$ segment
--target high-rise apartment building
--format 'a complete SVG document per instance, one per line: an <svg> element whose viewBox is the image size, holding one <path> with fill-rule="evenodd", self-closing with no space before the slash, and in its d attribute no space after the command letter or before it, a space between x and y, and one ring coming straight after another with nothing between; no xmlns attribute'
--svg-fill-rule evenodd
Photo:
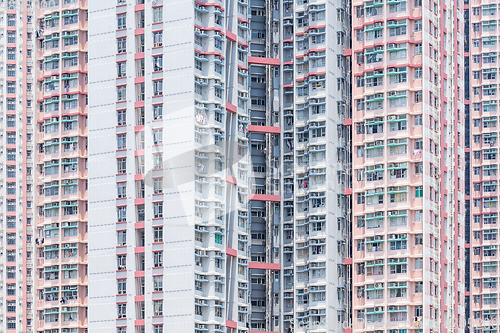
<svg viewBox="0 0 500 333"><path fill-rule="evenodd" d="M212 1L117 0L88 3L84 1L43 2L37 17L38 119L38 215L36 239L38 244L37 331L42 333L125 332L342 332L344 321L353 325L347 331L381 333L447 332L451 323L468 318L468 270L465 265L468 198L468 126L466 41L466 5L449 0L373 1L312 1L216 0ZM472 146L473 188L472 310L474 318L494 318L496 307L495 293L483 288L496 288L496 228L495 136L494 57L480 48L496 48L494 22L497 8L473 6L473 67L485 63L489 68L474 71L471 118L474 137ZM9 87L9 72L29 81L31 70L27 49L25 75L15 67L16 49L7 42L7 127L24 126L21 155L29 159L30 109L28 81L20 110ZM26 170L9 169L9 156L19 163L19 157L7 141L7 208L7 251L16 250L15 239L29 247L30 200L23 197L23 229L14 222L11 183L29 176L27 159ZM22 21L7 16L7 35ZM87 134L88 138L89 211L87 217ZM11 315L4 323L25 320ZM8 229L11 218L18 233ZM29 46L29 34L20 35ZM87 132L87 100L90 104Z"/></svg>
<svg viewBox="0 0 500 333"><path fill-rule="evenodd" d="M35 70L37 74L36 95L38 105L37 120L37 166L38 172L37 187L37 202L38 214L36 223L37 269L36 331L40 333L83 333L87 331L87 209L87 31L87 1L61 1L42 1L37 8L37 17L32 20L36 28L37 45Z"/></svg>
<svg viewBox="0 0 500 333"><path fill-rule="evenodd" d="M352 59L353 81L353 278L353 332L360 332L463 332L465 328L454 329L453 322L465 320L465 264L464 251L465 181L469 179L466 173L464 140L465 134L464 76L464 5L459 1L353 1ZM488 158L492 153L485 150L481 158Z"/></svg>
<svg viewBox="0 0 500 333"><path fill-rule="evenodd" d="M471 321L475 326L470 332L498 332L498 325L500 306L498 298L498 286L500 275L498 264L499 253L498 222L498 131L498 85L499 81L498 66L498 38L500 34L497 24L500 13L500 1L470 1L469 8L470 29L469 36L470 82L470 170L471 177L470 192L470 306Z"/></svg>
<svg viewBox="0 0 500 333"><path fill-rule="evenodd" d="M350 318L350 265L350 173L350 59L344 55L350 47L350 9L348 1L274 1L250 0L250 49L249 54L250 78L250 123L248 127L251 152L252 173L250 181L251 249L251 314L250 331L289 332L342 332L342 322Z"/></svg>
<svg viewBox="0 0 500 333"><path fill-rule="evenodd" d="M91 332L227 332L247 332L249 322L249 220L247 179L249 171L248 139L243 129L249 121L247 107L248 91L247 38L247 4L242 2L156 1L120 1L112 3L96 1L89 3L89 196L89 326ZM243 33L236 34L241 25Z"/></svg>
<svg viewBox="0 0 500 333"><path fill-rule="evenodd" d="M349 7L347 2L336 4L247 1L205 2L120 1L113 7L97 2L89 5L90 72L89 165L90 200L89 231L90 330L151 332L188 330L218 332L339 330L343 321L350 316L349 263L350 187L349 62L344 54L349 47Z"/></svg>
<svg viewBox="0 0 500 333"><path fill-rule="evenodd" d="M36 251L33 244L35 238L33 224L35 201L33 193L34 155L34 112L35 104L33 92L36 88L34 54L34 44L36 40L34 11L31 1L13 1L0 3L0 63L0 179L1 183L0 190L0 275L0 332L32 332L36 304L34 283Z"/></svg>

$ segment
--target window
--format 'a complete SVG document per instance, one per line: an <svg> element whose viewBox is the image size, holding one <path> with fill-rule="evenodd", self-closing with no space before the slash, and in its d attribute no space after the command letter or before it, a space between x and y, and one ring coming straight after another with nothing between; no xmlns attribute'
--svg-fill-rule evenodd
<svg viewBox="0 0 500 333"><path fill-rule="evenodd" d="M125 206L119 206L121 207L117 207L117 218L118 222L126 222L126 215L127 207Z"/></svg>
<svg viewBox="0 0 500 333"><path fill-rule="evenodd" d="M153 9L153 22L155 23L164 21L163 20L163 7L156 7L154 8Z"/></svg>
<svg viewBox="0 0 500 333"><path fill-rule="evenodd" d="M154 192L155 194L162 193L163 193L163 178L154 178Z"/></svg>
<svg viewBox="0 0 500 333"><path fill-rule="evenodd" d="M117 111L117 125L119 126L126 125L126 110L119 110L121 111Z"/></svg>
<svg viewBox="0 0 500 333"><path fill-rule="evenodd" d="M423 269L423 258L416 258L415 261L414 268L415 270L419 270Z"/></svg>
<svg viewBox="0 0 500 333"><path fill-rule="evenodd" d="M161 55L159 56L154 56L153 59L153 71L155 72L164 70L163 69L163 56Z"/></svg>
<svg viewBox="0 0 500 333"><path fill-rule="evenodd" d="M153 316L162 316L163 314L163 300L154 300L153 303Z"/></svg>
<svg viewBox="0 0 500 333"><path fill-rule="evenodd" d="M126 303L118 303L117 306L118 318L126 318Z"/></svg>
<svg viewBox="0 0 500 333"><path fill-rule="evenodd" d="M117 244L118 246L122 246L126 245L126 230L120 230L122 231L117 231Z"/></svg>
<svg viewBox="0 0 500 333"><path fill-rule="evenodd" d="M415 73L415 79L419 79L423 78L423 72L422 67L417 67L417 69L416 67L414 71Z"/></svg>
<svg viewBox="0 0 500 333"><path fill-rule="evenodd" d="M390 258L388 264L390 268L390 274L406 274L407 272L407 258Z"/></svg>
<svg viewBox="0 0 500 333"><path fill-rule="evenodd" d="M163 291L163 276L153 276L153 287L155 292Z"/></svg>
<svg viewBox="0 0 500 333"><path fill-rule="evenodd" d="M157 120L162 119L163 115L163 104L156 104L158 105L153 105L153 114L154 120Z"/></svg>
<svg viewBox="0 0 500 333"><path fill-rule="evenodd" d="M117 100L120 101L125 101L126 99L126 85L122 85L124 86L118 86L117 89Z"/></svg>
<svg viewBox="0 0 500 333"><path fill-rule="evenodd" d="M119 78L126 77L126 62L121 62L117 63L117 77Z"/></svg>
<svg viewBox="0 0 500 333"><path fill-rule="evenodd" d="M414 126L422 126L423 122L423 118L422 115L415 115L414 118Z"/></svg>
<svg viewBox="0 0 500 333"><path fill-rule="evenodd" d="M126 51L126 36L125 38L121 38L117 39L117 53L125 53Z"/></svg>
<svg viewBox="0 0 500 333"><path fill-rule="evenodd" d="M117 283L118 293L119 295L126 294L126 279L119 279L118 281L117 279Z"/></svg>
<svg viewBox="0 0 500 333"><path fill-rule="evenodd" d="M423 197L423 186L419 186L415 187L415 197L419 198Z"/></svg>
<svg viewBox="0 0 500 333"><path fill-rule="evenodd" d="M158 32L153 32L153 39L154 47L161 47L163 44L163 31L156 31Z"/></svg>
<svg viewBox="0 0 500 333"><path fill-rule="evenodd" d="M420 19L421 20L416 20L414 21L415 31L416 32L422 31L422 20Z"/></svg>
<svg viewBox="0 0 500 333"><path fill-rule="evenodd" d="M119 158L121 159L117 159L117 173L120 174L125 174L127 172L126 169L126 158Z"/></svg>
<svg viewBox="0 0 500 333"><path fill-rule="evenodd" d="M163 202L154 202L153 205L154 214L154 218L159 218L163 217Z"/></svg>
<svg viewBox="0 0 500 333"><path fill-rule="evenodd" d="M414 94L414 103L420 103L424 100L423 99L422 91L416 91Z"/></svg>
<svg viewBox="0 0 500 333"><path fill-rule="evenodd" d="M163 134L163 129L154 129L153 132L153 141L154 145L160 145L162 144Z"/></svg>
<svg viewBox="0 0 500 333"><path fill-rule="evenodd" d="M406 35L406 19L402 19L404 20L391 20L387 22L387 26L389 30L389 35L390 37Z"/></svg>
<svg viewBox="0 0 500 333"><path fill-rule="evenodd" d="M126 13L122 14L117 15L117 29L125 29L126 27Z"/></svg>
<svg viewBox="0 0 500 333"><path fill-rule="evenodd" d="M153 253L154 265L154 267L162 267L163 265L163 252L161 251L157 251Z"/></svg>
<svg viewBox="0 0 500 333"><path fill-rule="evenodd" d="M154 227L153 230L154 238L154 243L163 242L163 227Z"/></svg>
<svg viewBox="0 0 500 333"><path fill-rule="evenodd" d="M163 95L163 80L156 80L154 81L153 82L153 95L155 96L159 96Z"/></svg>
<svg viewBox="0 0 500 333"><path fill-rule="evenodd" d="M153 154L153 160L154 164L153 166L155 170L158 170L163 169L163 153L155 153L157 154Z"/></svg>
<svg viewBox="0 0 500 333"><path fill-rule="evenodd" d="M117 136L117 150L126 149L126 134L120 134L118 135Z"/></svg>
<svg viewBox="0 0 500 333"><path fill-rule="evenodd" d="M415 47L414 51L415 49L415 55L422 55L422 43L416 43L414 49Z"/></svg>

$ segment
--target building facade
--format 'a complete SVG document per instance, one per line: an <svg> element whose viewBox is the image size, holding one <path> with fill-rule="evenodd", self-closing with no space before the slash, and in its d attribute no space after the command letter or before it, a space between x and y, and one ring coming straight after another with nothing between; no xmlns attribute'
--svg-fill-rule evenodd
<svg viewBox="0 0 500 333"><path fill-rule="evenodd" d="M227 332L247 332L249 320L249 212L247 183L249 168L247 128L248 121L248 96L247 33L237 33L238 27L246 22L248 4L241 2L214 2L182 1L173 3L154 1L119 1L112 6L104 2L91 2L89 10L89 70L90 74L89 129L89 265L89 329L93 332Z"/></svg>
<svg viewBox="0 0 500 333"><path fill-rule="evenodd" d="M250 77L250 123L249 127L252 171L250 182L251 240L251 331L282 332L337 332L342 330L342 323L350 319L350 234L351 214L350 189L350 59L344 55L350 47L350 3L346 1L329 2L325 1L272 1L250 0L250 51L249 55Z"/></svg>
<svg viewBox="0 0 500 333"><path fill-rule="evenodd" d="M34 247L34 220L35 200L33 192L35 167L33 159L35 158L34 139L34 112L35 104L33 91L36 90L35 45L36 39L34 9L31 1L18 1L14 2L3 2L0 6L0 27L1 31L0 42L1 63L0 68L0 147L0 198L0 243L2 248L0 257L0 332L33 332L36 309L35 288L34 277L36 273L34 266L36 251Z"/></svg>
<svg viewBox="0 0 500 333"><path fill-rule="evenodd" d="M37 203L38 213L36 226L37 274L36 331L40 333L83 333L87 331L87 199L87 1L41 1L37 9L36 24L37 49L36 54L37 127Z"/></svg>
<svg viewBox="0 0 500 333"><path fill-rule="evenodd" d="M452 1L385 1L353 2L352 58L353 80L353 279L353 332L445 332L449 330L465 332L465 323L454 329L454 323L465 321L465 220L465 183L469 178L465 171L465 111L464 80L465 76L464 23L464 4Z"/></svg>
<svg viewBox="0 0 500 333"><path fill-rule="evenodd" d="M89 69L90 75L89 170L89 329L98 332L156 332L188 330L198 332L339 332L346 322L354 332L401 333L446 332L456 321L460 324L456 331L465 332L469 294L466 262L469 200L468 194L468 88L466 5L448 0L430 1L309 2L242 0L221 2L119 0L113 5L93 1L89 9ZM493 119L479 120L475 90L492 97L494 89L489 83L474 90L472 118L484 149L473 146L472 166L494 158ZM472 225L479 233L470 260L479 265L496 253L494 230ZM495 221L496 198L477 194L473 206L480 220ZM490 274L471 291L484 299L482 284L494 285ZM43 133L48 148L63 143L63 138ZM496 47L488 34L477 47ZM497 191L490 177L480 191ZM58 100L44 90L44 106ZM484 171L474 169L474 180L479 184ZM57 60L44 49L46 64ZM488 311L493 311L493 294L488 294ZM59 201L62 209L73 207L69 200ZM49 200L44 211L60 208ZM74 97L63 95L61 102L72 102ZM42 161L49 168L55 167L52 160ZM471 304L475 318L479 305ZM53 126L52 115L44 126ZM489 81L493 72L486 72Z"/></svg>
<svg viewBox="0 0 500 333"><path fill-rule="evenodd" d="M470 303L471 321L474 326L472 332L497 332L499 315L498 286L499 277L498 262L498 209L497 205L498 197L498 143L496 130L498 119L498 61L497 56L499 31L496 25L500 9L498 2L492 2L470 1L469 8L470 30L469 36L470 84L470 164L471 171L470 192L470 212L471 216L470 227Z"/></svg>

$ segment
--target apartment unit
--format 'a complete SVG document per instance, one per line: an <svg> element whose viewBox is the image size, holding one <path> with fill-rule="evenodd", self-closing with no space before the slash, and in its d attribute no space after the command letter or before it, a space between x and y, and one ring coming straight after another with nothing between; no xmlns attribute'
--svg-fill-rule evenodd
<svg viewBox="0 0 500 333"><path fill-rule="evenodd" d="M498 38L500 31L496 26L500 13L500 2L492 1L487 3L479 1L470 1L469 8L470 30L469 37L470 81L470 169L471 180L470 196L471 233L470 248L470 303L471 321L474 325L473 332L498 332L498 322L500 306L498 298L498 286L500 275L498 264L499 249L498 228L498 131L498 85L499 81L498 66Z"/></svg>
<svg viewBox="0 0 500 333"><path fill-rule="evenodd" d="M38 214L36 224L37 269L36 331L40 333L80 333L87 332L87 296L88 292L87 279L87 129L87 1L67 1L43 1L37 9L37 16L33 20L36 30L37 43L36 60L37 81L35 86L38 109L36 122L38 127L37 136L37 202Z"/></svg>
<svg viewBox="0 0 500 333"><path fill-rule="evenodd" d="M247 5L236 2L162 1L120 1L114 3L93 1L89 9L89 197L89 330L93 332L244 332L248 331L249 295L249 217L247 180L249 171L248 138L242 128L247 126L248 67L245 52L238 49L248 47L246 34L236 35L239 22L247 22Z"/></svg>
<svg viewBox="0 0 500 333"><path fill-rule="evenodd" d="M350 61L345 55L350 47L350 4L346 1L329 2L325 1L272 1L250 0L250 46L248 62L250 67L250 116L249 135L252 167L250 203L251 219L251 312L250 331L289 332L337 332L342 330L342 323L350 318L350 218L350 168Z"/></svg>
<svg viewBox="0 0 500 333"><path fill-rule="evenodd" d="M33 294L35 290L33 277L36 273L33 269L36 254L33 243L35 239L33 223L34 211L33 178L34 170L33 161L35 152L33 148L34 116L35 101L32 92L35 88L34 45L36 38L34 30L34 11L31 1L9 2L0 4L0 63L0 147L0 247L0 291L0 332L33 332L34 318L36 303Z"/></svg>
<svg viewBox="0 0 500 333"><path fill-rule="evenodd" d="M352 59L353 81L353 141L353 332L428 332L465 331L465 237L465 180L469 179L465 172L465 126L464 79L466 74L464 64L464 3L451 1L376 1L353 1ZM478 150L479 158L490 159L493 153L488 145L482 153ZM490 207L496 199L482 197L484 207ZM476 208L486 213L495 209ZM457 329L454 322L463 322ZM479 262L483 257L473 257Z"/></svg>

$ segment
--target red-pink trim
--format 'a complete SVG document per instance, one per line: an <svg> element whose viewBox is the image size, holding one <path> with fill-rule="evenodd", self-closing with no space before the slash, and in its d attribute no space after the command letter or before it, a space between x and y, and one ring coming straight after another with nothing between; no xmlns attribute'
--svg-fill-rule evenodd
<svg viewBox="0 0 500 333"><path fill-rule="evenodd" d="M255 194L249 194L249 200L260 201L281 202L280 201L280 196L278 195L273 195Z"/></svg>
<svg viewBox="0 0 500 333"><path fill-rule="evenodd" d="M226 254L229 256L236 257L237 255L237 250L227 247L226 248Z"/></svg>
<svg viewBox="0 0 500 333"><path fill-rule="evenodd" d="M253 125L249 125L248 127L248 131L251 132L262 133L266 133L279 134L280 132L280 127L264 126Z"/></svg>
<svg viewBox="0 0 500 333"><path fill-rule="evenodd" d="M234 329L237 329L237 322L228 320L226 320L226 327Z"/></svg>
<svg viewBox="0 0 500 333"><path fill-rule="evenodd" d="M248 266L250 270L251 269L255 269L274 270L279 270L281 269L281 265L278 263L271 263L253 262L249 262Z"/></svg>
<svg viewBox="0 0 500 333"><path fill-rule="evenodd" d="M228 30L226 30L226 39L231 40L229 41L236 42L237 40L237 35L232 32Z"/></svg>
<svg viewBox="0 0 500 333"><path fill-rule="evenodd" d="M279 66L280 64L280 59L271 58L257 57L253 57L249 56L248 59L248 64L252 64L265 65Z"/></svg>
<svg viewBox="0 0 500 333"><path fill-rule="evenodd" d="M230 175L226 175L226 182L234 185L237 185L237 181L236 177L234 177Z"/></svg>
<svg viewBox="0 0 500 333"><path fill-rule="evenodd" d="M226 102L226 110L232 113L236 113L237 111L237 107L234 105L228 102Z"/></svg>

